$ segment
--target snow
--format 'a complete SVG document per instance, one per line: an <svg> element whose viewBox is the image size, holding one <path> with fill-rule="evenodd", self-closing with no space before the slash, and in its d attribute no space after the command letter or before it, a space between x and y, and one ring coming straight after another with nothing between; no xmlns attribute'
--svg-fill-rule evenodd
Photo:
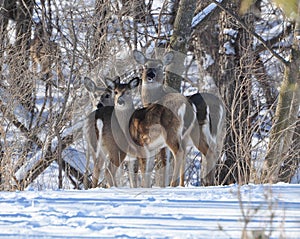
<svg viewBox="0 0 300 239"><path fill-rule="evenodd" d="M224 46L225 52L228 56L229 55L235 55L235 50L230 41L226 41L228 42L225 42L223 48Z"/></svg>
<svg viewBox="0 0 300 239"><path fill-rule="evenodd" d="M48 190L42 191L0 192L0 238L241 238L242 230L246 225L248 236L263 232L271 238L300 238L300 185L284 184L274 185L246 185L241 187L234 185L221 187L204 187L135 189L125 188L97 189L82 191L71 190L53 191ZM249 219L249 224L245 224L245 218Z"/></svg>
<svg viewBox="0 0 300 239"><path fill-rule="evenodd" d="M205 9L204 9L195 16L193 17L192 22L192 28L194 28L209 14L218 6L214 3L209 4ZM223 1L221 0L217 0L217 2L221 3Z"/></svg>
<svg viewBox="0 0 300 239"><path fill-rule="evenodd" d="M205 187L133 189L127 187L107 189L93 189L84 191L74 190L52 190L34 191L38 189L58 187L57 178L58 170L55 162L24 191L20 192L0 192L0 238L150 238L241 238L243 228L247 228L247 235L257 234L262 231L271 238L300 238L300 185L287 184L265 185L247 185L240 187L234 185L223 187ZM82 15L92 17L93 1L75 1L71 4L67 1L60 1L58 5L59 13L64 14L70 19L61 18L62 32L65 36L70 35L67 27L71 18L71 13L75 13L77 36L82 44L89 31L86 24L89 18L82 22ZM77 143L65 150L63 156L66 161L76 168L85 169L84 153ZM115 62L123 61L126 71L129 71L126 59L127 49L115 45L116 53L106 67L101 68L102 75L107 75ZM256 31L266 40L278 35L285 27L284 23L278 24L275 20L273 26L257 27ZM16 179L21 180L37 161L42 158L42 151L36 151L19 170L15 175ZM216 4L212 3L193 18L192 27L194 28L212 11L216 8ZM263 153L265 141L261 141L254 137L253 143L256 147L256 163L260 163ZM82 126L82 119L76 119L73 126L64 130L61 137L64 137L80 130ZM44 101L44 88L40 86L38 90L37 106L40 111ZM159 14L163 0L155 0L153 6L153 14ZM14 42L14 24L11 20L8 27L10 43ZM209 76L204 76L205 90L211 89L213 82ZM62 94L55 92L55 109L58 108L63 98ZM232 44L228 41L224 45L227 54L235 54ZM206 55L204 69L214 61L210 56ZM25 123L26 119L18 112L23 110L16 108L16 114L21 122ZM230 29L225 29L224 33L235 37L237 32ZM48 130L46 126L39 137L45 141ZM147 51L150 55L156 45L153 41ZM0 89L2 100L8 101L10 97L5 97ZM55 147L58 139L54 138L50 143ZM300 171L293 180L299 183ZM77 48L81 51L85 50L85 46L80 44ZM98 70L94 69L91 75L98 75ZM148 32L155 36L155 32L149 28ZM73 48L65 42L65 48ZM192 87L186 90L191 94ZM162 29L169 35L168 29ZM195 161L197 164L199 169L200 161ZM45 111L43 120L47 118ZM68 75L68 71L63 74ZM193 174L193 178L198 176Z"/></svg>

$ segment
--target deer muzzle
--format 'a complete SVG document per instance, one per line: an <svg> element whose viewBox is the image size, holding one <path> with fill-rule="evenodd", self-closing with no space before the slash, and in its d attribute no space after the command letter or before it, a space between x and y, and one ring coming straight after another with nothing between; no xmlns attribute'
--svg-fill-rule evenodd
<svg viewBox="0 0 300 239"><path fill-rule="evenodd" d="M149 68L147 71L147 75L146 73L148 80L150 79L151 80L155 78L156 74L156 70L153 68Z"/></svg>

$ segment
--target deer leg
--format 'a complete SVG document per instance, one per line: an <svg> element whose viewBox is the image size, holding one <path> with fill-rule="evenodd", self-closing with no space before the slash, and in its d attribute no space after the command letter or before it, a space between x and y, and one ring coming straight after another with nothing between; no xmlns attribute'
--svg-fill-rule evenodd
<svg viewBox="0 0 300 239"><path fill-rule="evenodd" d="M92 178L92 187L94 188L98 186L98 182L101 170L103 167L105 160L105 156L102 152L101 149L99 153L98 151L95 156L94 154L94 164Z"/></svg>
<svg viewBox="0 0 300 239"><path fill-rule="evenodd" d="M86 153L86 163L84 177L83 182L85 191L86 190L90 187L89 178L88 180L89 176L89 171L90 157L89 148Z"/></svg>
<svg viewBox="0 0 300 239"><path fill-rule="evenodd" d="M148 188L151 187L151 175L153 167L154 158L152 157L148 157L146 158L139 158L139 167L141 172L142 178L141 186L144 188Z"/></svg>
<svg viewBox="0 0 300 239"><path fill-rule="evenodd" d="M98 146L98 149L96 155L94 155L94 165L92 177L92 187L94 188L98 186L98 182L100 174L100 172L103 167L105 160L106 157L105 156L101 149Z"/></svg>
<svg viewBox="0 0 300 239"><path fill-rule="evenodd" d="M211 186L215 185L215 171L217 159L217 156L215 150L209 149L206 155L202 158L201 169L201 181L203 186Z"/></svg>
<svg viewBox="0 0 300 239"><path fill-rule="evenodd" d="M166 148L162 148L158 154L157 153L156 160L156 175L157 185L161 187L165 187L166 185L166 173L167 165L166 152Z"/></svg>
<svg viewBox="0 0 300 239"><path fill-rule="evenodd" d="M37 75L37 70L38 66L37 68L37 62L33 60L32 61L32 73L33 71L34 75Z"/></svg>
<svg viewBox="0 0 300 239"><path fill-rule="evenodd" d="M48 58L46 58L42 60L41 63L41 72L46 81L49 81L52 76L51 64Z"/></svg>
<svg viewBox="0 0 300 239"><path fill-rule="evenodd" d="M178 142L174 142L170 145L169 146L174 157L174 168L172 177L170 185L172 187L178 186L178 180L181 167L182 167L181 164L184 157L184 151L179 143L179 141L175 140ZM184 180L181 176L180 179L180 183L181 187L183 185L184 187Z"/></svg>
<svg viewBox="0 0 300 239"><path fill-rule="evenodd" d="M181 157L180 164L180 180L179 185L182 187L186 186L184 185L185 179L185 166L186 162L185 155L186 157L185 150L183 150L182 159Z"/></svg>
<svg viewBox="0 0 300 239"><path fill-rule="evenodd" d="M138 159L132 158L130 158L128 162L128 171L130 187L132 188L136 188L137 186L137 181L139 180L137 180L139 164L139 157Z"/></svg>
<svg viewBox="0 0 300 239"><path fill-rule="evenodd" d="M98 182L100 173L99 161L97 159L97 161L94 165L92 176L92 188L96 188L98 186Z"/></svg>
<svg viewBox="0 0 300 239"><path fill-rule="evenodd" d="M113 186L117 187L116 179L116 175L117 167L110 162L109 163L109 164L106 169L105 172L105 177L107 181L107 187L113 187Z"/></svg>
<svg viewBox="0 0 300 239"><path fill-rule="evenodd" d="M144 184L143 187L147 188L151 188L151 178L152 172L154 167L155 155L151 157L147 157L147 159L145 161L145 172L144 176L145 176L144 180Z"/></svg>
<svg viewBox="0 0 300 239"><path fill-rule="evenodd" d="M171 179L170 176L172 176L173 169L174 159L172 156L172 154L169 149L168 151L167 149L166 154L166 163L165 176L166 174L165 181L165 185L168 185L169 187Z"/></svg>
<svg viewBox="0 0 300 239"><path fill-rule="evenodd" d="M109 187L113 187L113 186L117 187L118 183L116 182L119 181L116 177L117 175L117 171L120 166L123 162L126 156L126 154L122 152L118 152L120 151L116 148L111 148L110 151L109 156L109 160L107 160L108 167L107 165L105 172L105 177L107 181L107 186Z"/></svg>
<svg viewBox="0 0 300 239"><path fill-rule="evenodd" d="M58 80L57 86L58 85L59 85L63 83L64 81L64 76L62 70L62 62L60 56L57 60L56 58L56 72Z"/></svg>

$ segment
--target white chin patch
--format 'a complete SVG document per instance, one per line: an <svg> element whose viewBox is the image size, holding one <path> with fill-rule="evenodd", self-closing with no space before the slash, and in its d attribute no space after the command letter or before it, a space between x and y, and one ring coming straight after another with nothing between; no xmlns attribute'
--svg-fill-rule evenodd
<svg viewBox="0 0 300 239"><path fill-rule="evenodd" d="M152 83L154 80L153 78L149 78L148 76L147 81L148 83Z"/></svg>
<svg viewBox="0 0 300 239"><path fill-rule="evenodd" d="M159 88L161 85L159 83L155 82L146 82L148 83L143 83L143 85L145 85L149 90L149 88L152 89Z"/></svg>

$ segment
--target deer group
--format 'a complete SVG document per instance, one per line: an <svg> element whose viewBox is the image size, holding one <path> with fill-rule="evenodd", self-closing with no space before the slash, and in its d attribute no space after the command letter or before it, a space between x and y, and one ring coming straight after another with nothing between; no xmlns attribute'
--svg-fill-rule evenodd
<svg viewBox="0 0 300 239"><path fill-rule="evenodd" d="M143 66L142 80L136 77L126 83L121 83L120 77L113 80L105 78L106 90L100 89L90 80L86 87L90 91L95 93L96 89L103 91L98 109L88 116L85 126L85 134L90 154L94 162L94 168L92 174L92 186L97 187L100 171L104 164L108 164L105 168L105 178L108 186L118 186L116 182L116 171L127 156L138 160L129 160L135 164L130 168L130 186L137 187L137 171L139 167L142 174L142 187L151 187L151 174L153 170L156 154L162 149L167 148L172 154L174 163L170 186L184 186L186 160L187 152L191 147L195 147L202 153L201 174L202 186L214 185L214 180L216 163L220 155L223 144L223 139L225 134L224 127L225 110L221 100L215 95L208 93L197 93L191 96L187 97L164 86L164 68L174 60L174 55L171 51L165 54L163 60L147 58L141 51L133 50L133 56L136 62ZM135 109L132 95L132 91L141 83L141 90L142 108Z"/></svg>

